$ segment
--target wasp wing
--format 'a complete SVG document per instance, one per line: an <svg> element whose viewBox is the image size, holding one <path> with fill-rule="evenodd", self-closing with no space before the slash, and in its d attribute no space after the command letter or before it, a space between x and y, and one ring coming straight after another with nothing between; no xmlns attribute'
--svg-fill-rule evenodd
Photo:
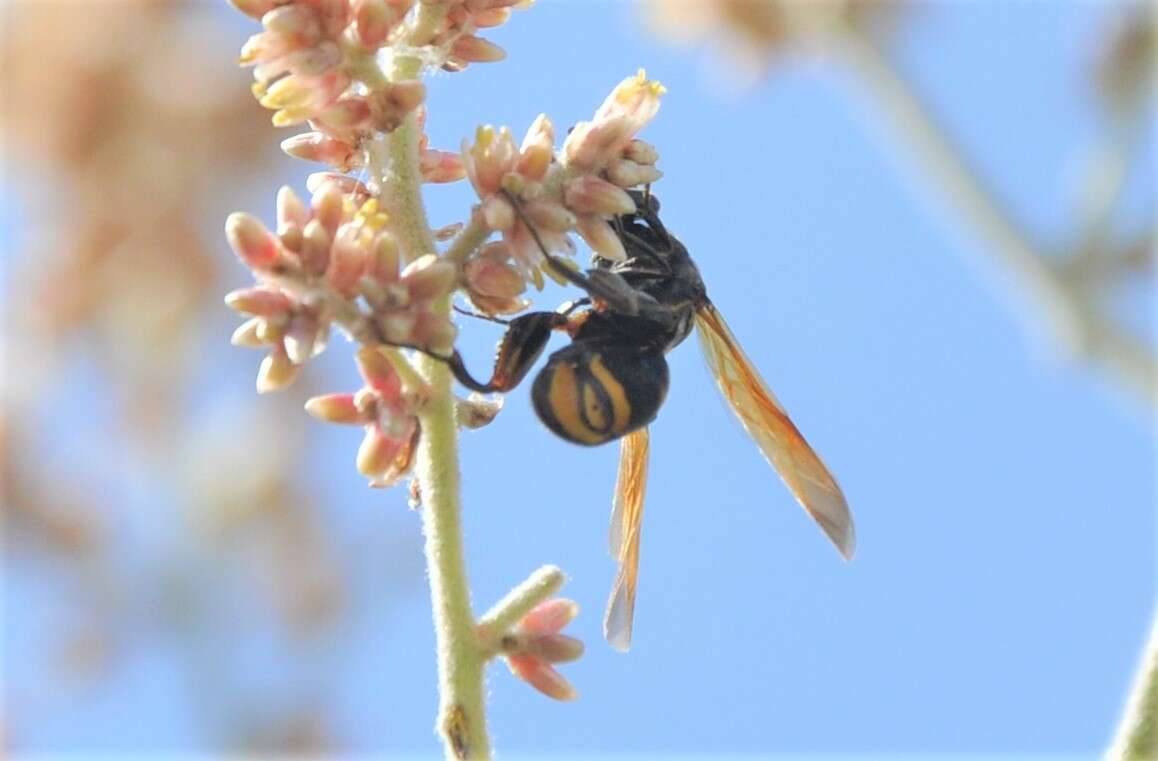
<svg viewBox="0 0 1158 761"><path fill-rule="evenodd" d="M618 570L604 618L604 635L613 648L624 652L630 647L637 582L641 526L648 465L649 441L648 429L643 427L622 438L619 466L610 525L610 551L618 563Z"/></svg>
<svg viewBox="0 0 1158 761"><path fill-rule="evenodd" d="M789 418L786 412L753 367L714 305L708 303L698 310L696 322L705 357L724 397L743 426L802 506L820 526L846 559L851 559L855 549L855 533L852 518L843 493L831 474Z"/></svg>

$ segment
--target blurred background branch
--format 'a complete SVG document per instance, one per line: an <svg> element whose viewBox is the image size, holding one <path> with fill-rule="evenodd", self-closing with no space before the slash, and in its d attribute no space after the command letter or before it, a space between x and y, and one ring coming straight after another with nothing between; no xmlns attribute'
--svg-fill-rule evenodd
<svg viewBox="0 0 1158 761"><path fill-rule="evenodd" d="M977 251L989 257L1003 274L994 281L1015 298L1027 300L1030 314L1043 323L1048 334L1075 357L1097 363L1115 380L1153 405L1158 403L1153 347L1130 333L1107 314L1100 298L1134 256L1132 248L1114 258L1106 235L1113 220L1115 205L1128 171L1135 166L1135 137L1144 127L1139 109L1131 109L1137 117L1120 119L1125 123L1113 131L1112 147L1094 168L1102 176L1091 178L1085 229L1077 229L1072 252L1047 253L1007 210L916 91L897 70L877 40L861 28L852 25L838 39L838 50L880 103L882 116L898 130L899 141L921 166L943 197L985 242Z"/></svg>

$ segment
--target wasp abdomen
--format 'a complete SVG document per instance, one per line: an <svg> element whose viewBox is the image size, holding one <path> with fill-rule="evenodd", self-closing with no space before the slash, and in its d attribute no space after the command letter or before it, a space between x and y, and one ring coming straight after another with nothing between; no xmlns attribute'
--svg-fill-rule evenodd
<svg viewBox="0 0 1158 761"><path fill-rule="evenodd" d="M653 421L665 397L669 381L668 366L660 351L643 352L639 348L610 345L591 346L584 342L577 342L553 354L534 382L532 399L536 412L547 427L562 438L582 445L598 445L621 437Z"/></svg>

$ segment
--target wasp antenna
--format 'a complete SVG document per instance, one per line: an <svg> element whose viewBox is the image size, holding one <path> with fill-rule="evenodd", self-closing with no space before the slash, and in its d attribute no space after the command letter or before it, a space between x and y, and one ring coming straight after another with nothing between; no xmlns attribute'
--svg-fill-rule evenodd
<svg viewBox="0 0 1158 761"><path fill-rule="evenodd" d="M528 229L544 257L548 265L557 276L582 287L586 287L585 280L571 269L562 263L552 254L548 251L537 230L527 217L518 199L509 191L505 188L500 188L500 191L512 205L519 219Z"/></svg>
<svg viewBox="0 0 1158 761"><path fill-rule="evenodd" d="M534 225L530 221L527 217L521 205L521 203L510 191L505 188L500 188L499 192L503 194L510 203L519 219L528 229L541 252L554 269L558 272L559 268L567 269L563 265L559 264L547 249Z"/></svg>
<svg viewBox="0 0 1158 761"><path fill-rule="evenodd" d="M502 325L509 325L511 321L471 310L465 309L456 305L452 305L452 309L457 313L477 319L485 320L491 322Z"/></svg>

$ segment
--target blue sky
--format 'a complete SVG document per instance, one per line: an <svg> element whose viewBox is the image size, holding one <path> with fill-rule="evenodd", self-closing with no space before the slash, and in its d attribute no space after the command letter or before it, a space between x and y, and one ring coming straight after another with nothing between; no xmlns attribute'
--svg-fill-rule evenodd
<svg viewBox="0 0 1158 761"><path fill-rule="evenodd" d="M1024 302L981 262L981 240L941 203L852 75L835 64L788 58L765 81L738 95L718 92L710 79L724 69L649 35L632 3L543 2L491 35L508 50L508 60L430 82L431 145L452 148L479 123L509 124L517 136L542 111L560 128L587 117L615 83L642 66L669 88L659 116L642 136L659 148L665 221L696 257L712 297L795 421L838 477L857 518L858 555L846 565L798 507L719 400L693 340L671 354L672 390L654 428L634 645L626 656L604 646L598 626L614 570L604 539L618 450L576 448L552 437L535 419L524 387L513 392L495 424L463 437L465 528L475 602L483 610L539 564L558 563L571 577L564 591L584 608L573 628L589 645L584 659L564 669L582 696L573 705L549 702L498 667L490 671L490 722L497 747L513 753L888 753L1096 754L1112 732L1154 608L1154 437L1145 407L1094 371L1070 364L1030 329ZM1095 140L1100 122L1084 76L1104 8L1091 3L923 5L902 23L895 54L999 193L1040 240L1059 245L1071 230L1076 156ZM358 434L314 425L318 490L343 541L356 611L341 635L307 656L332 677L326 698L351 749L364 753L433 751L434 669L418 515L405 510L405 492L366 491L352 467ZM172 654L155 647L101 694L40 713L30 737L47 749L202 748L186 699L172 687ZM276 185L303 182L309 167L290 163L238 203L269 218ZM253 357L234 351L216 394L249 403ZM356 383L346 345L336 340L316 372L335 390ZM433 224L462 220L471 195L459 187L429 193ZM498 336L494 325L464 324L467 357L481 368ZM276 685L281 672L257 636L243 679ZM1131 189L1137 209L1153 203L1152 178ZM16 635L5 648L14 662L34 643ZM573 296L557 288L542 295L544 309ZM233 23L239 44L250 28Z"/></svg>

